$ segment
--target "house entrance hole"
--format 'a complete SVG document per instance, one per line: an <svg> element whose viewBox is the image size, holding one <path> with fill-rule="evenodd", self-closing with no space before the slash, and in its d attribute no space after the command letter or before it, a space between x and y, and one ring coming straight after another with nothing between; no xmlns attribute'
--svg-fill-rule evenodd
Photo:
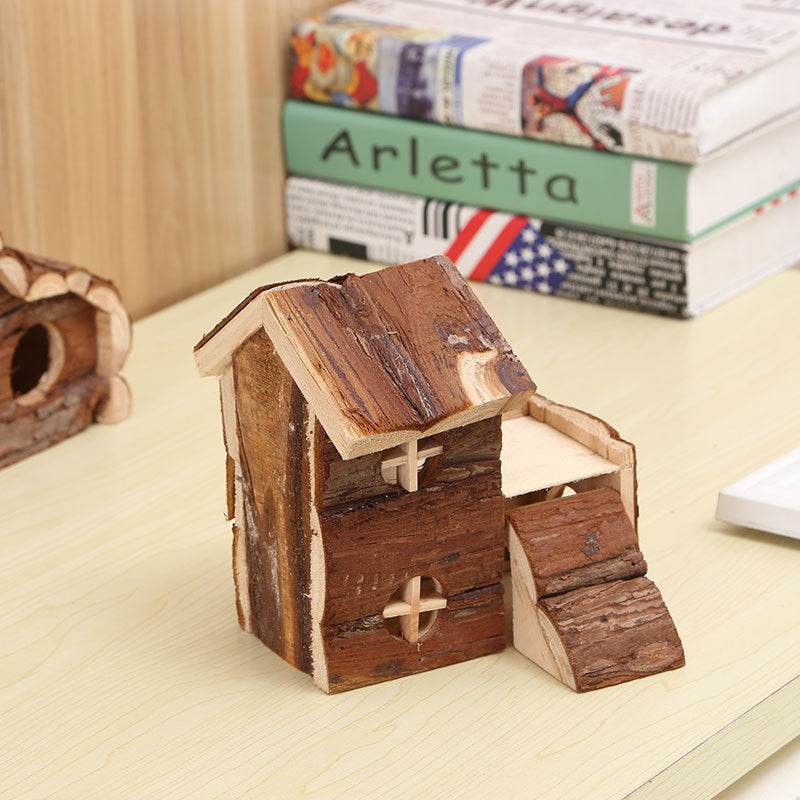
<svg viewBox="0 0 800 800"><path fill-rule="evenodd" d="M419 641L433 629L440 610L446 608L447 600L443 595L441 585L436 579L425 576L415 576L399 586L390 599L383 611L384 623L388 631L397 638L413 643Z"/></svg>
<svg viewBox="0 0 800 800"><path fill-rule="evenodd" d="M64 344L61 335L51 323L37 323L28 328L19 339L13 353L11 368L11 386L13 395L16 401L23 404L38 402L56 382L64 364Z"/></svg>

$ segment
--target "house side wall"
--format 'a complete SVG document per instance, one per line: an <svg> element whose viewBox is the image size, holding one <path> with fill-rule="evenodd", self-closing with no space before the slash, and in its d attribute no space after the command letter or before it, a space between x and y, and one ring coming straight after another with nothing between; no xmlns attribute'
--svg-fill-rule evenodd
<svg viewBox="0 0 800 800"><path fill-rule="evenodd" d="M108 396L108 380L95 374L97 346L96 342L95 309L83 299L72 294L27 303L0 290L0 468L47 448L80 431L93 421L96 411ZM16 402L11 385L12 362L19 341L27 329L38 323L48 323L57 329L64 346L64 363L55 384L40 402L26 405Z"/></svg>
<svg viewBox="0 0 800 800"><path fill-rule="evenodd" d="M419 475L420 490L411 493L387 484L381 476L381 453L343 461L319 424L315 435L317 504L324 556L325 607L320 628L326 663L327 691L340 691L461 661L496 651L505 647L502 577L504 566L504 508L499 457L501 441L500 417L437 435L444 453L427 460ZM384 624L382 610L400 585L418 574L437 579L448 602L430 633L414 644L391 635Z"/></svg>
<svg viewBox="0 0 800 800"><path fill-rule="evenodd" d="M235 351L232 358L233 393L235 398L236 455L233 459L231 437L226 435L229 459L229 498L233 498L235 522L234 568L246 575L247 597L239 600L240 622L246 605L248 619L252 632L279 655L299 669L310 672L309 565L309 494L308 447L305 432L307 405L264 332L259 330Z"/></svg>

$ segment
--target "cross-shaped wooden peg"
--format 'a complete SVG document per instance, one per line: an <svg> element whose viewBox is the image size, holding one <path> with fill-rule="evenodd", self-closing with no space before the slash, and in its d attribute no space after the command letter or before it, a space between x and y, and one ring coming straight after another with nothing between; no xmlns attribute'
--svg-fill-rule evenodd
<svg viewBox="0 0 800 800"><path fill-rule="evenodd" d="M418 454L418 444L416 440L399 445L406 457L404 462L397 466L397 480L398 484L408 491L417 491L418 487L418 472L417 468Z"/></svg>
<svg viewBox="0 0 800 800"><path fill-rule="evenodd" d="M420 465L425 459L443 453L443 447L431 439L427 438L422 440L414 440L400 445L391 450L382 461L382 471L385 479L390 483L398 484L408 491L418 491L418 474Z"/></svg>
<svg viewBox="0 0 800 800"><path fill-rule="evenodd" d="M438 591L438 584L429 579L425 579L426 583L433 583L434 587L423 590L423 576L414 576L402 586L400 599L390 601L382 612L385 619L397 617L400 624L400 630L403 638L412 643L416 643L423 634L429 629L430 625L426 626L420 632L420 621L421 615L446 608L447 600Z"/></svg>

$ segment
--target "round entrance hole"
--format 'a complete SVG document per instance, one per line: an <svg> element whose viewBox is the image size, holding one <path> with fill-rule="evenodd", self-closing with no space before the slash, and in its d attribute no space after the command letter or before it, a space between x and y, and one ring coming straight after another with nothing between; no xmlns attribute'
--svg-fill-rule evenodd
<svg viewBox="0 0 800 800"><path fill-rule="evenodd" d="M64 346L62 338L56 327L49 323L37 323L28 328L19 339L12 357L11 372L11 388L15 400L23 405L39 402L55 383L64 365Z"/></svg>
<svg viewBox="0 0 800 800"><path fill-rule="evenodd" d="M389 633L395 637L415 644L430 632L435 624L440 610L446 608L447 601L442 592L442 586L436 579L425 576L415 576L399 586L390 599L383 611L384 623Z"/></svg>

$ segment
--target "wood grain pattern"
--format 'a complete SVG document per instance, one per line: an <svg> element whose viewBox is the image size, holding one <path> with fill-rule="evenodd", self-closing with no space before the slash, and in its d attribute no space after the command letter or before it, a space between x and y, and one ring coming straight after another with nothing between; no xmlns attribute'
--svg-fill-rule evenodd
<svg viewBox="0 0 800 800"><path fill-rule="evenodd" d="M288 35L294 21L332 4L327 0L237 0L221 3L210 0L65 0L5 0L0 6L0 61L2 117L0 164L4 190L0 196L0 223L5 239L23 248L82 265L115 281L136 318L285 252L282 203L283 174L278 117L287 84Z"/></svg>
<svg viewBox="0 0 800 800"><path fill-rule="evenodd" d="M717 491L800 441L800 372L796 369L798 270L786 270L700 318L684 323L480 284L474 290L549 395L613 421L637 445L640 472L641 546L686 647L687 668L579 695L537 669L513 648L457 665L328 697L253 637L241 634L232 600L229 526L224 520L224 462L217 381L200 379L188 353L200 336L254 287L273 281L367 270L368 264L298 251L135 325L135 347L125 370L137 398L136 411L125 425L91 430L0 473L3 520L0 541L0 729L14 737L1 759L0 781L13 799L131 797L163 800L304 797L313 799L426 797L454 800L477 796L537 800L709 800L727 784L800 733L800 607L797 602L799 543L715 522L713 513Z"/></svg>
<svg viewBox="0 0 800 800"><path fill-rule="evenodd" d="M316 449L319 461L324 467L318 474L319 502L322 507L357 504L387 494L398 494L403 491L399 486L389 484L382 475L381 464L385 453L379 452L348 460L343 459L320 425L316 435Z"/></svg>
<svg viewBox="0 0 800 800"><path fill-rule="evenodd" d="M435 483L449 482L476 475L484 475L495 471L502 445L498 430L499 418L493 417L464 427L442 432L429 439L442 447L442 454L426 459L418 475L418 484L423 487ZM318 476L320 500L323 507L346 505L352 506L384 494L401 494L404 490L386 482L381 472L381 465L386 453L375 453L348 460L343 459L327 435L320 434L317 439L317 452L325 468Z"/></svg>
<svg viewBox="0 0 800 800"><path fill-rule="evenodd" d="M647 578L637 577L576 589L563 594L542 598L538 603L562 641L572 671L576 690L582 692L609 686L684 666L685 662L683 649L672 619L656 586Z"/></svg>
<svg viewBox="0 0 800 800"><path fill-rule="evenodd" d="M350 458L399 445L419 435L458 427L486 418L527 400L536 388L528 374L463 277L446 257L439 256L384 269L363 277L351 275L327 283L305 281L264 290L264 325L286 366L343 457ZM206 336L198 348L209 342Z"/></svg>
<svg viewBox="0 0 800 800"><path fill-rule="evenodd" d="M685 662L682 645L671 617L656 587L643 577L648 567L639 549L637 535L618 491L605 487L514 509L509 515L509 546L513 591L515 646L542 668L577 691L584 692L683 666Z"/></svg>
<svg viewBox="0 0 800 800"><path fill-rule="evenodd" d="M89 273L82 268L4 246L0 251L0 285L10 295L24 300L37 308L43 308L37 302L69 295L83 299L96 310L94 330L90 340L96 352L94 369L99 375L109 378L117 374L124 364L131 347L131 319L114 284L106 279Z"/></svg>
<svg viewBox="0 0 800 800"><path fill-rule="evenodd" d="M6 467L29 456L46 449L83 430L92 422L108 395L108 380L91 374L64 383L46 399L35 406L26 407L15 404L0 411L0 468Z"/></svg>
<svg viewBox="0 0 800 800"><path fill-rule="evenodd" d="M347 621L381 611L399 585L415 575L428 575L440 581L447 598L480 586L498 583L503 572L502 503L498 498L496 478L482 476L452 483L445 487L434 485L415 493L403 493L376 505L371 504L340 512L328 510L321 517L328 569L326 618L328 622ZM359 587L354 596L351 584ZM430 509L433 496L438 500ZM384 546L389 540L392 548Z"/></svg>
<svg viewBox="0 0 800 800"><path fill-rule="evenodd" d="M0 245L0 341L0 468L57 443L83 429L92 421L110 424L125 420L131 412L131 394L128 383L117 374L127 358L131 344L131 321L113 284L70 265Z"/></svg>
<svg viewBox="0 0 800 800"><path fill-rule="evenodd" d="M310 673L322 690L337 692L466 660L504 647L505 620L502 593L504 503L500 488L501 409L518 399L522 404L536 387L463 278L448 260L439 257L387 269L370 276L279 284L252 292L194 347L201 374L219 373L224 435L229 460L226 479L228 516L234 505L233 563L240 623L291 664ZM434 580L446 604L432 629L419 636L418 604L421 576ZM411 616L399 622L403 636L395 636L384 624L383 610L401 586L413 587L408 604ZM407 448L393 479L383 470L391 435ZM443 429L419 446L413 431L438 425Z"/></svg>
<svg viewBox="0 0 800 800"><path fill-rule="evenodd" d="M637 536L623 507L618 493L611 489L604 488L561 499L532 504L518 509L509 514L509 520L516 532L533 572L535 599L601 583L644 575L648 568L639 549Z"/></svg>
<svg viewBox="0 0 800 800"><path fill-rule="evenodd" d="M502 584L496 583L448 598L448 608L440 612L433 629L415 644L393 638L388 634L380 613L356 619L326 625L329 691L339 692L458 663L497 652L505 647L505 621Z"/></svg>
<svg viewBox="0 0 800 800"><path fill-rule="evenodd" d="M559 485L574 486L576 482L589 476L607 475L620 469L617 465L593 451L582 443L528 414L522 414L508 418L504 416L504 438L503 479L504 495L511 498Z"/></svg>
<svg viewBox="0 0 800 800"><path fill-rule="evenodd" d="M93 421L109 392L107 379L94 375L96 352L94 308L81 298L68 294L32 303L14 298L0 290L0 345L0 468L54 445L82 430ZM16 397L11 386L14 353L24 333L37 324L52 326L58 338L62 359L53 375L47 392L40 392L38 388L21 397ZM52 344L48 358L53 359Z"/></svg>
<svg viewBox="0 0 800 800"><path fill-rule="evenodd" d="M305 425L306 404L265 334L258 331L232 355L244 508L244 519L237 519L236 524L245 536L249 595L254 633L269 647L300 670L310 670L309 551L308 513L309 509Z"/></svg>
<svg viewBox="0 0 800 800"><path fill-rule="evenodd" d="M26 330L36 324L49 323L57 327L65 341L69 355L63 368L62 375L67 380L89 372L94 368L96 357L94 330L94 309L82 299L73 295L67 295L36 303L30 303L10 297L0 290L0 404L9 401L12 396L10 380L13 354L19 339Z"/></svg>
<svg viewBox="0 0 800 800"><path fill-rule="evenodd" d="M119 375L112 375L106 379L108 384L108 394L99 405L95 414L95 421L104 424L115 424L128 419L132 411L133 402L130 387L126 379Z"/></svg>
<svg viewBox="0 0 800 800"><path fill-rule="evenodd" d="M562 642L538 606L531 564L520 542L520 538L511 526L509 530L508 543L511 579L513 645L518 651L555 678L573 689L576 688L573 672Z"/></svg>
<svg viewBox="0 0 800 800"><path fill-rule="evenodd" d="M340 691L454 663L496 651L505 647L505 620L501 579L503 568L503 500L500 490L500 418L491 419L465 429L442 433L443 455L432 461L416 492L405 492L392 487L380 496L369 493L354 496L350 487L342 485L340 464L344 463L318 425L316 450L331 460L320 460L316 475L321 496L328 494L329 503L318 510L325 565L325 607L323 626L328 691ZM383 609L400 585L420 574L438 580L448 603L430 632L414 644L388 634L382 616ZM330 495L335 486L342 492L338 502L332 502ZM380 476L379 463L371 466L373 476ZM477 453L469 453L469 442L475 442Z"/></svg>
<svg viewBox="0 0 800 800"><path fill-rule="evenodd" d="M609 460L619 468L617 472L598 476L582 483L583 488L607 487L618 491L633 526L638 529L637 459L635 445L622 438L616 429L606 421L586 411L563 404L557 403L540 394L530 397L527 410L532 417L543 422L587 447L602 458Z"/></svg>
<svg viewBox="0 0 800 800"><path fill-rule="evenodd" d="M500 560L500 487L501 411L507 409L506 432L513 438L520 424L541 433L518 449L519 472L525 473L528 452L544 441L578 449L582 468L572 483L609 471L635 470L635 451L610 426L593 416L546 400L526 402L536 387L489 315L448 258L438 256L366 274L275 284L252 292L194 347L200 373L221 375L223 425L229 457L235 441L242 481L228 473L228 510L240 486L244 504L234 532L234 573L240 622L280 655L311 674L324 691L339 691L449 663L499 645L503 615L489 614L483 627L456 632L445 607L439 634L419 638L420 580L434 581L439 595L454 599L498 583L482 570L456 581L466 543L449 541L449 532L490 534L483 560ZM569 499L520 508L509 517L516 534L512 549L520 561L511 578L524 584L513 596L522 603L514 628L520 649L569 684L580 691L629 679L624 666L591 684L572 662L575 654L554 621L536 603L540 598L646 573L635 532L636 496L626 492L627 510L618 490L604 487ZM408 611L393 641L382 624L396 593ZM233 353L233 376L250 390L227 399L230 350L244 340ZM641 675L659 671L663 659L654 656L651 664L636 663ZM426 648L427 657L406 658L407 644ZM542 468L560 459L557 451L537 455ZM489 419L477 436L469 423ZM245 572L251 613L244 611ZM605 658L631 659L611 648ZM237 432L228 420L236 406ZM316 418L314 436L302 435ZM562 491L553 477L543 485ZM420 443L414 431L431 433Z"/></svg>
<svg viewBox="0 0 800 800"><path fill-rule="evenodd" d="M419 491L407 492L386 483L381 472L381 453L345 462L320 424L313 422L313 436L305 434L312 422L305 401L263 329L239 346L232 356L233 399L229 395L229 373L223 375L221 386L223 424L228 455L226 485L228 516L234 515L233 559L239 623L299 670L310 672L324 691L337 692L485 655L505 647L505 621L502 586L504 505L500 487L501 417L439 435L442 452L428 460L419 474ZM393 636L384 624L382 612L400 584L420 575L434 577L448 601L432 629L412 642ZM313 566L313 537L321 549L320 567ZM314 643L313 626L319 625L319 645ZM235 435L231 430L231 414L236 420Z"/></svg>

